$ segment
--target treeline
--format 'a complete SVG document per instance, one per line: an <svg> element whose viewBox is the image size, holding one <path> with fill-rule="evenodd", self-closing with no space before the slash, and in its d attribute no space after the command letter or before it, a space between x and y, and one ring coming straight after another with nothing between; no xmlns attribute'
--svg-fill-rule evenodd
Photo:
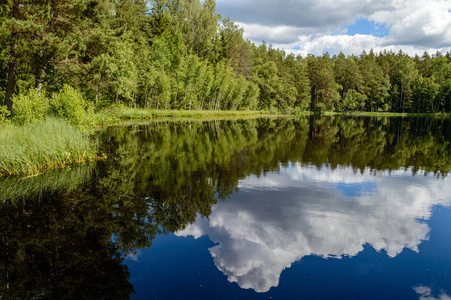
<svg viewBox="0 0 451 300"><path fill-rule="evenodd" d="M243 30L228 18L223 18L215 12L215 0L180 0L130 1L108 0L32 1L10 0L0 6L0 97L8 109L12 109L15 95L29 93L30 89L51 99L66 85L76 88L98 109L120 102L131 107L147 107L160 109L213 110L241 110L260 109L286 111L321 110L413 112L420 113L451 112L451 53L410 57L404 53L385 52L381 53L365 52L358 56L330 55L299 57L263 44L258 46L243 38Z"/></svg>

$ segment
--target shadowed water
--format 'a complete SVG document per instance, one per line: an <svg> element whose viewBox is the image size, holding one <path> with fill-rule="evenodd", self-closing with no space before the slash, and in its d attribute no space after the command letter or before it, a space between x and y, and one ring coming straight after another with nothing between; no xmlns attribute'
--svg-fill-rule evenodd
<svg viewBox="0 0 451 300"><path fill-rule="evenodd" d="M1 295L6 299L83 299L100 298L172 299L249 298L335 298L448 299L451 292L451 238L451 185L449 174L451 167L451 123L447 120L420 118L369 118L312 117L297 119L269 119L197 122L163 122L107 128L97 136L101 152L108 157L94 166L82 166L69 170L55 171L31 178L22 179L8 178L0 183L0 230L2 237L0 260Z"/></svg>

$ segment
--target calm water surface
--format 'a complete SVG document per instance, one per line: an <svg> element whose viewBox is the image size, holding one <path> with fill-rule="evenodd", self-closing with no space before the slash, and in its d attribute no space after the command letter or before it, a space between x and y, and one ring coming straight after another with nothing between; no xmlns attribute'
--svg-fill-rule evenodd
<svg viewBox="0 0 451 300"><path fill-rule="evenodd" d="M310 117L299 119L272 119L196 122L163 122L107 128L96 137L100 150L108 158L94 165L83 165L26 179L9 178L0 182L0 231L2 235L0 254L0 298L15 299L328 299L451 299L451 123L447 119Z"/></svg>

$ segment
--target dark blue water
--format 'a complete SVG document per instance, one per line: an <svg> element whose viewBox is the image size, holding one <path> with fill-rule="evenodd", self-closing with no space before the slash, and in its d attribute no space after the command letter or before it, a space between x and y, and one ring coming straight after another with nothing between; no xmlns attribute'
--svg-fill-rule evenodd
<svg viewBox="0 0 451 300"><path fill-rule="evenodd" d="M333 170L326 166L320 168L296 164L280 165L280 170L259 177L252 175L239 182L239 191L228 199L215 205L209 218L198 217L196 222L180 232L157 236L151 248L141 250L125 259L131 274L130 280L136 291L135 299L349 299L450 299L451 291L451 181L420 173L413 176L409 170L374 174L354 172L350 167Z"/></svg>

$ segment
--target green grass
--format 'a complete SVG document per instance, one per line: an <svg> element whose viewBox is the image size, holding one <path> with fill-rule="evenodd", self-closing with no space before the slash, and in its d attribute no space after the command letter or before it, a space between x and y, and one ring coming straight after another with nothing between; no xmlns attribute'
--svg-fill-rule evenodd
<svg viewBox="0 0 451 300"><path fill-rule="evenodd" d="M305 111L295 115L303 116L307 115L330 116L362 116L367 117L365 116L384 117L428 117L447 118L451 117L451 114L447 113L409 113L387 112L376 112L354 111Z"/></svg>
<svg viewBox="0 0 451 300"><path fill-rule="evenodd" d="M49 118L39 123L29 124L21 126L11 124L1 125L0 132L0 176L19 175L30 175L37 174L47 169L62 167L79 162L94 160L96 156L95 148L89 140L88 137L67 123L59 119Z"/></svg>
<svg viewBox="0 0 451 300"><path fill-rule="evenodd" d="M389 116L398 117L403 117L411 115L412 114L404 113L384 112L364 112L357 111L353 112L349 111L321 111L323 112L315 111L311 111L313 112L308 112L312 115L336 116L342 116L340 115L349 116L373 116L386 117L384 116L391 117Z"/></svg>
<svg viewBox="0 0 451 300"><path fill-rule="evenodd" d="M451 114L441 113L406 113L386 112L331 112L330 114L344 115L351 116L365 116L386 117L430 117L447 118L451 116Z"/></svg>
<svg viewBox="0 0 451 300"><path fill-rule="evenodd" d="M231 119L244 119L255 118L278 117L297 117L317 115L320 116L347 116L401 117L410 117L415 116L445 118L451 117L451 114L421 114L403 113L381 112L355 112L333 111L296 111L279 112L257 111L231 111L193 110L189 111L185 110L162 110L150 109L130 108L122 106L114 106L100 112L96 113L95 117L97 125L114 124L116 125L125 123L146 121L147 120L170 120L174 121L183 120L208 120Z"/></svg>
<svg viewBox="0 0 451 300"><path fill-rule="evenodd" d="M233 111L191 110L161 110L149 109L127 108L119 108L110 110L103 111L96 114L97 122L99 124L116 122L121 120L142 119L140 120L151 119L157 119L166 118L177 119L181 118L186 119L199 119L222 118L240 118L255 117L274 116L276 115L265 111Z"/></svg>

